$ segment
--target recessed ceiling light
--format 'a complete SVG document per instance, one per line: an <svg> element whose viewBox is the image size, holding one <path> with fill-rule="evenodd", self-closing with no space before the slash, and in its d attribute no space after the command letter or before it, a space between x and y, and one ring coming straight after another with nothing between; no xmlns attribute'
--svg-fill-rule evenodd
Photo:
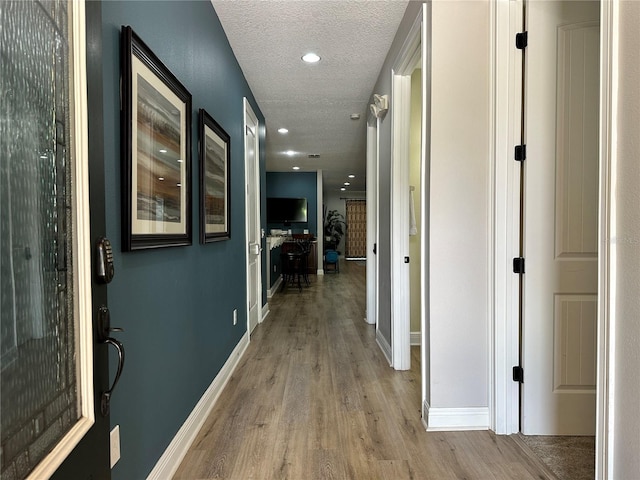
<svg viewBox="0 0 640 480"><path fill-rule="evenodd" d="M289 151L285 151L284 153L289 156L293 156L297 153L296 152L292 150L287 150Z"/></svg>
<svg viewBox="0 0 640 480"><path fill-rule="evenodd" d="M181 183L177 183L177 185L176 183L177 187L181 187L182 186Z"/></svg>
<svg viewBox="0 0 640 480"><path fill-rule="evenodd" d="M298 170L301 168L298 166L293 166L292 169L294 170Z"/></svg>
<svg viewBox="0 0 640 480"><path fill-rule="evenodd" d="M345 187L341 187L340 189L341 191L345 191L347 189Z"/></svg>
<svg viewBox="0 0 640 480"><path fill-rule="evenodd" d="M356 113L354 113L350 115L350 118L353 120L359 120L360 118L360 114Z"/></svg>
<svg viewBox="0 0 640 480"><path fill-rule="evenodd" d="M320 154L310 154L309 153L308 158L313 158L315 159L320 158Z"/></svg>
<svg viewBox="0 0 640 480"><path fill-rule="evenodd" d="M353 174L348 175L348 178L352 178L351 179L355 178L355 175Z"/></svg>
<svg viewBox="0 0 640 480"><path fill-rule="evenodd" d="M166 179L163 177L158 177L159 182L160 181L164 181Z"/></svg>
<svg viewBox="0 0 640 480"><path fill-rule="evenodd" d="M284 128L279 128L278 131L279 133L284 134L288 133L289 132L288 129Z"/></svg>
<svg viewBox="0 0 640 480"><path fill-rule="evenodd" d="M311 52L302 56L302 60L307 63L316 63L320 61L321 57L318 55L312 52Z"/></svg>
<svg viewBox="0 0 640 480"><path fill-rule="evenodd" d="M345 187L346 186L349 186L350 184L350 182L344 182Z"/></svg>
<svg viewBox="0 0 640 480"><path fill-rule="evenodd" d="M164 149L160 149L159 152L162 153L167 153L167 150L163 148Z"/></svg>

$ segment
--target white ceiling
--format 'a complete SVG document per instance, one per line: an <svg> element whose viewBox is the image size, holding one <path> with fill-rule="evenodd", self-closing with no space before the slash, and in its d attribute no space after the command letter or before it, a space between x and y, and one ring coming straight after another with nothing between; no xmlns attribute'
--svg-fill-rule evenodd
<svg viewBox="0 0 640 480"><path fill-rule="evenodd" d="M326 194L338 190L349 180L347 191L365 191L366 163L366 121L370 96L409 0L212 0L213 5L256 100L266 119L267 136L266 145L267 171L293 171L292 166L299 166L301 171L323 170ZM321 56L321 62L314 64L305 64L300 57L311 51ZM276 131L281 127L289 128L289 134L283 135ZM362 116L356 121L350 119L352 112ZM297 152L293 157L283 153L288 149ZM309 159L308 154L320 154L320 159ZM356 179L346 178L350 174L356 174Z"/></svg>

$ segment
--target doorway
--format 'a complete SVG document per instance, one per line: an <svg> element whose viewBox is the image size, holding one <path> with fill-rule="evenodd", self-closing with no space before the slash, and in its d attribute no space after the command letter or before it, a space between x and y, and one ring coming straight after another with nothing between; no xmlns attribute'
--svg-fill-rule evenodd
<svg viewBox="0 0 640 480"><path fill-rule="evenodd" d="M262 287L261 276L261 251L260 206L259 151L259 124L256 116L247 99L244 98L245 148L245 174L246 196L246 228L247 250L247 289L248 295L247 328L250 335L261 320ZM235 322L237 317L233 317Z"/></svg>
<svg viewBox="0 0 640 480"><path fill-rule="evenodd" d="M423 7L411 29L392 69L392 107L391 215L391 362L395 370L408 370L411 366L411 262L415 262L417 269L416 276L422 280L425 274L426 244L427 235L423 235L415 251L419 253L419 258L411 258L410 235L414 226L410 214L412 197L410 176L411 168L412 127L417 127L414 137L414 152L418 162L413 168L413 173L417 175L421 185L425 184L427 157L427 104L426 75L420 75L416 85L420 99L412 118L412 94L417 93L412 90L412 77L417 70L426 71L426 44L427 8ZM421 304L418 308L421 328L425 326L425 309ZM423 207L427 198L423 188L417 203ZM421 222L425 229L428 224L421 218Z"/></svg>
<svg viewBox="0 0 640 480"><path fill-rule="evenodd" d="M109 413L100 414L101 395L108 387L108 348L95 342L93 314L100 308L106 309L106 285L92 280L91 240L105 235L104 208L102 94L100 2L34 2L1 2L0 19L3 28L1 85L3 117L2 126L1 202L3 211L1 236L2 276L2 335L2 477L109 479Z"/></svg>

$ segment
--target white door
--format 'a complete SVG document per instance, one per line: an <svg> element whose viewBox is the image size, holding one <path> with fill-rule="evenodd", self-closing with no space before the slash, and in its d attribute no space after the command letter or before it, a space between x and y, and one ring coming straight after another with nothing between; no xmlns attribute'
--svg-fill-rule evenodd
<svg viewBox="0 0 640 480"><path fill-rule="evenodd" d="M526 126L527 157L526 162L524 257L526 262L524 281L523 366L524 370L522 431L526 434L593 435L595 430L597 275L598 138L599 66L599 2L574 2L529 1L527 5Z"/></svg>
<svg viewBox="0 0 640 480"><path fill-rule="evenodd" d="M247 251L247 284L248 306L248 329L250 334L259 322L261 310L261 249L260 210L259 156L258 151L258 120L245 97L244 101L245 113L245 161L246 183L246 215Z"/></svg>

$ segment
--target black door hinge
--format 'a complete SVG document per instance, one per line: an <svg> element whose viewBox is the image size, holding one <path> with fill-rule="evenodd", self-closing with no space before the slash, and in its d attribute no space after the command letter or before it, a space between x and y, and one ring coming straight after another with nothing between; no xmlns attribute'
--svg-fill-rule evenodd
<svg viewBox="0 0 640 480"><path fill-rule="evenodd" d="M515 257L513 260L513 272L519 274L524 274L525 272L525 259L522 257Z"/></svg>
<svg viewBox="0 0 640 480"><path fill-rule="evenodd" d="M526 32L518 33L516 35L516 48L521 50L527 47L528 45L528 32L524 31Z"/></svg>
<svg viewBox="0 0 640 480"><path fill-rule="evenodd" d="M522 161L526 160L526 145L519 145L515 146L515 152L514 157L516 161Z"/></svg>
<svg viewBox="0 0 640 480"><path fill-rule="evenodd" d="M513 380L515 382L523 383L523 368L520 366L514 366L512 370Z"/></svg>

